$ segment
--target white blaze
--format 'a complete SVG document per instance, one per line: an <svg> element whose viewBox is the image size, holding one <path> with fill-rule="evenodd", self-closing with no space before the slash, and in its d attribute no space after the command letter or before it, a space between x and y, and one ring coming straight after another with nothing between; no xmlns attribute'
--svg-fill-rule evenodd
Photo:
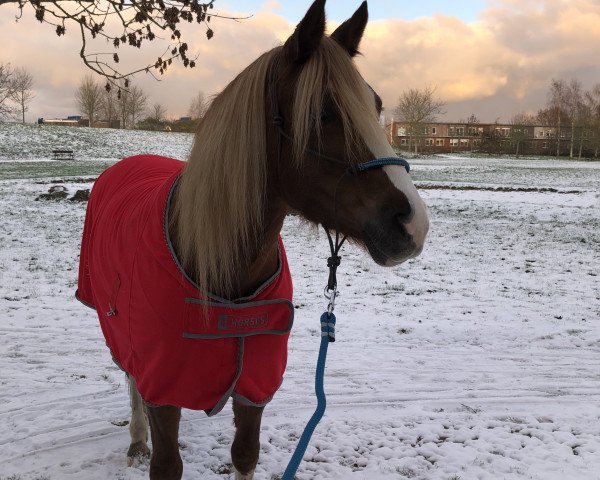
<svg viewBox="0 0 600 480"><path fill-rule="evenodd" d="M410 176L403 166L393 165L387 165L382 168L394 186L405 195L408 200L412 210L412 214L409 220L405 225L406 230L412 237L417 248L413 256L419 255L423 249L425 238L429 229L429 222L427 208L414 185ZM398 157L381 129L381 135L377 135L378 138L365 138L367 145L376 158L391 157Z"/></svg>

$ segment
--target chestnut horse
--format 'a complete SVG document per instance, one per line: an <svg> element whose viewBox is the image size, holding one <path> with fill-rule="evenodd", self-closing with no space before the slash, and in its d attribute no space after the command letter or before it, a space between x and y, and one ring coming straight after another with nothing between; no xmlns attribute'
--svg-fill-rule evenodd
<svg viewBox="0 0 600 480"><path fill-rule="evenodd" d="M325 35L325 0L316 0L285 44L263 54L236 77L212 103L198 127L194 146L167 203L168 217L165 228L174 261L188 281L210 297L235 302L261 290L283 263L279 234L286 215L293 210L311 222L345 235L366 248L376 264L394 266L421 253L428 228L427 210L404 167L391 162L358 174L356 166L374 159L396 157L378 121L382 106L380 98L359 74L353 61L368 20L367 2L329 36ZM148 381L128 370L132 406L131 443L128 454L130 465L136 457L150 455L146 440L149 423L152 443L150 478L156 480L181 479L183 468L178 446L178 432L182 405L153 402ZM237 479L252 479L259 455L259 433L264 404L251 404L232 395L236 431L230 452ZM108 303L105 322L130 321ZM104 261L110 253L107 246L98 254ZM188 387L197 391L213 387L201 384ZM123 180L123 185L136 181L133 177ZM115 288L124 288L118 276ZM105 206L95 204L98 213ZM145 298L150 299L151 284ZM123 360L113 351L116 361ZM159 357L148 357L150 363Z"/></svg>

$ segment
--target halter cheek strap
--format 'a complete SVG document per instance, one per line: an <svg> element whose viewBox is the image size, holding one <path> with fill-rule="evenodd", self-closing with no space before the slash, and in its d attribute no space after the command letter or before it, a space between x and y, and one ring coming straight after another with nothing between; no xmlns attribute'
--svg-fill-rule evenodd
<svg viewBox="0 0 600 480"><path fill-rule="evenodd" d="M305 151L310 154L330 162L348 166L348 171L351 174L355 174L378 168L385 166L392 165L401 166L405 168L408 174L410 171L410 165L404 158L392 156L386 157L382 157L355 164L348 165L348 162L327 155L308 147ZM281 137L293 142L293 137L286 133L283 128L284 122L283 118L279 115L275 115L273 119L273 125L279 130L279 157L281 154Z"/></svg>

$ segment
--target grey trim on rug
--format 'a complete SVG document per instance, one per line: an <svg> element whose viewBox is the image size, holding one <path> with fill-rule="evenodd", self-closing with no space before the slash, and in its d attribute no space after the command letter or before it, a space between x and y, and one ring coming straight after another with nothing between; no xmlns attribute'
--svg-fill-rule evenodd
<svg viewBox="0 0 600 480"><path fill-rule="evenodd" d="M215 415L221 411L226 404L229 399L232 395L236 385L241 375L243 367L244 347L244 338L239 338L238 347L238 362L236 373L232 383L228 389L214 407L210 411L206 411L207 416L211 417Z"/></svg>
<svg viewBox="0 0 600 480"><path fill-rule="evenodd" d="M78 290L76 290L75 294L75 298L81 303L85 306L94 310L95 311L96 311L96 307L93 305L81 299L78 295Z"/></svg>
<svg viewBox="0 0 600 480"><path fill-rule="evenodd" d="M233 400L245 406L260 407L264 407L270 402L271 402L275 394L279 389L283 382L283 378L274 394L269 397L261 402L252 402L247 398L240 394L233 392L232 397Z"/></svg>

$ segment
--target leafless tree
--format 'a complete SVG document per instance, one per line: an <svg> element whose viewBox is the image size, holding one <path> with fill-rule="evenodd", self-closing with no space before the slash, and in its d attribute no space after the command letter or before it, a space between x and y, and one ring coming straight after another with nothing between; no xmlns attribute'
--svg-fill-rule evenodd
<svg viewBox="0 0 600 480"><path fill-rule="evenodd" d="M210 25L211 18L226 18L239 21L243 17L228 17L212 12L215 0L81 0L64 1L44 0L0 0L0 6L14 5L18 21L25 14L25 10L30 10L38 21L50 25L59 37L66 34L68 28L73 28L81 38L81 47L79 55L86 66L98 74L106 78L108 86L112 85L119 88L120 81L140 72L156 72L163 74L174 60L178 60L186 67L192 68L197 65L198 56L190 53L188 43L184 38L182 31L182 25L193 23L203 25L207 39L212 39L214 32ZM164 54L157 59L144 66L125 72L119 69L119 47L126 46L139 49L146 43L157 39L166 40ZM102 39L102 52L106 52L106 44L111 45L112 52L100 53L89 51L94 39Z"/></svg>
<svg viewBox="0 0 600 480"><path fill-rule="evenodd" d="M136 125L139 119L145 111L147 107L148 98L144 91L139 87L134 85L128 92L129 102L128 104L129 108L128 114L131 122L130 125L133 129Z"/></svg>
<svg viewBox="0 0 600 480"><path fill-rule="evenodd" d="M13 83L13 92L11 98L17 105L21 115L22 123L25 124L25 113L29 110L29 105L35 96L33 89L34 80L32 75L28 71L23 68L17 68L14 72L12 83Z"/></svg>
<svg viewBox="0 0 600 480"><path fill-rule="evenodd" d="M131 98L131 89L129 88L127 89L119 90L118 101L118 109L120 118L121 128L129 128L129 117Z"/></svg>
<svg viewBox="0 0 600 480"><path fill-rule="evenodd" d="M574 154L574 147L576 134L576 130L579 126L580 135L582 130L581 125L584 116L583 109L583 88L581 82L576 79L572 79L567 86L565 104L571 128L570 141L570 158L573 158Z"/></svg>
<svg viewBox="0 0 600 480"><path fill-rule="evenodd" d="M556 156L560 156L560 145L561 141L563 120L567 107L568 86L564 80L560 79L558 80L552 79L548 95L548 109L550 114L553 118L553 124L556 128L557 151Z"/></svg>
<svg viewBox="0 0 600 480"><path fill-rule="evenodd" d="M445 103L435 98L435 87L428 86L423 89L410 89L403 92L399 99L398 104L395 110L395 114L400 121L406 124L410 144L412 145L414 139L424 133L426 123L435 122L437 115L445 113L443 109ZM414 141L415 153L418 153L418 141Z"/></svg>
<svg viewBox="0 0 600 480"><path fill-rule="evenodd" d="M480 126L480 120L475 114L471 114L468 118L463 120L459 120L459 123L465 124L465 133L470 137L481 137L483 132ZM475 146L481 144L481 138L471 139L470 144L471 151L474 151Z"/></svg>
<svg viewBox="0 0 600 480"><path fill-rule="evenodd" d="M148 98L144 91L136 85L132 85L126 90L122 90L121 94L118 101L119 110L122 128L135 128L139 118L144 112L146 110Z"/></svg>
<svg viewBox="0 0 600 480"><path fill-rule="evenodd" d="M585 93L583 102L587 118L585 130L585 134L588 140L590 147L594 152L594 157L598 159L600 147L600 84L596 84L593 88Z"/></svg>
<svg viewBox="0 0 600 480"><path fill-rule="evenodd" d="M150 110L150 118L158 124L164 120L165 120L166 115L167 111L165 107L161 104L160 103L157 103L153 104Z"/></svg>
<svg viewBox="0 0 600 480"><path fill-rule="evenodd" d="M81 113L89 118L90 126L93 126L96 116L101 108L103 89L94 79L92 75L87 75L81 82L75 93L77 104Z"/></svg>
<svg viewBox="0 0 600 480"><path fill-rule="evenodd" d="M13 97L14 91L14 74L10 64L0 63L0 119L14 114L15 110L13 106L9 103Z"/></svg>
<svg viewBox="0 0 600 480"><path fill-rule="evenodd" d="M119 115L119 99L117 94L114 90L110 89L104 89L101 93L101 99L99 109L102 119L107 121L109 128L112 127L113 123L118 119Z"/></svg>
<svg viewBox="0 0 600 480"><path fill-rule="evenodd" d="M191 118L195 119L199 119L203 118L210 104L209 100L204 93L205 92L200 91L192 100L190 106L188 110L188 114Z"/></svg>
<svg viewBox="0 0 600 480"><path fill-rule="evenodd" d="M535 124L535 116L524 112L513 115L511 122L511 131L510 133L512 142L515 148L515 156L518 158L521 152L521 148L526 141L532 136L530 131L532 126Z"/></svg>

